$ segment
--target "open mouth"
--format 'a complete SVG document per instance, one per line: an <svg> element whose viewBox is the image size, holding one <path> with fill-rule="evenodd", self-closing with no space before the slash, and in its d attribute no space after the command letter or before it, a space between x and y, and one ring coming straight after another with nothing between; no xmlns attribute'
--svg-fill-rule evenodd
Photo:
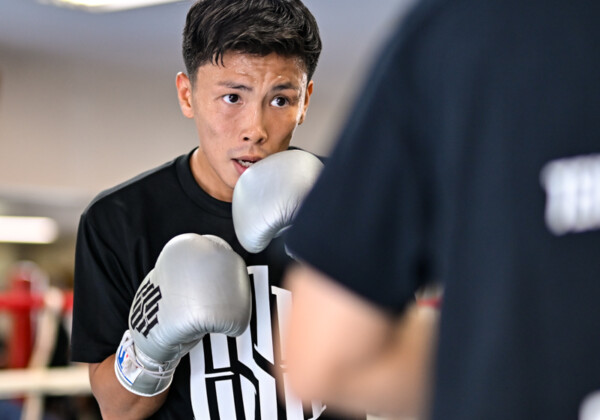
<svg viewBox="0 0 600 420"><path fill-rule="evenodd" d="M253 165L256 161L257 160L251 161L252 160L235 159L240 165L247 168Z"/></svg>

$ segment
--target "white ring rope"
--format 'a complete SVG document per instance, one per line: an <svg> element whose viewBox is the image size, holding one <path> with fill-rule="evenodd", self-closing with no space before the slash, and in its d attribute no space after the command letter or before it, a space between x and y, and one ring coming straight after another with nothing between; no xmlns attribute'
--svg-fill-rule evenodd
<svg viewBox="0 0 600 420"><path fill-rule="evenodd" d="M75 395L91 395L91 390L87 365L81 364L65 367L47 367L51 359L56 343L58 330L65 306L65 294L57 288L50 287L43 295L43 305L37 309L37 320L32 354L27 368L19 369L0 369L0 399L25 398L21 415L21 420L40 420L44 414L44 396ZM32 304L32 310L37 306Z"/></svg>

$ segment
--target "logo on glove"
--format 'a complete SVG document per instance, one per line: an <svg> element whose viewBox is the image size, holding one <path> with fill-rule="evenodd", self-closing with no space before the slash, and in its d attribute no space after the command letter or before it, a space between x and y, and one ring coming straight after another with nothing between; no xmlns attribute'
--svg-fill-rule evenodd
<svg viewBox="0 0 600 420"><path fill-rule="evenodd" d="M158 314L159 307L158 303L162 297L160 288L149 281L138 293L133 305L131 321L131 327L146 337L150 331L158 322L157 314Z"/></svg>

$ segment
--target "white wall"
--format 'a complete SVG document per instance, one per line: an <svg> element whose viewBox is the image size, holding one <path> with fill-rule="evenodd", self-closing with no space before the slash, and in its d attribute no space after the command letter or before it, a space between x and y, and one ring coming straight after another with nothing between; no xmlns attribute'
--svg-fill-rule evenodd
<svg viewBox="0 0 600 420"><path fill-rule="evenodd" d="M64 188L92 192L107 187L193 147L197 142L191 125L180 113L176 100L174 84L175 73L162 75L77 60L64 60L59 57L13 53L3 53L0 66L2 81L0 96L0 187L17 187Z"/></svg>
<svg viewBox="0 0 600 420"><path fill-rule="evenodd" d="M198 143L192 121L181 115L177 101L175 87L175 75L181 68L174 67L171 73L154 73L148 69L119 68L112 65L48 56L41 54L33 55L0 50L0 146L0 188L38 188L63 189L92 192L108 187L189 150ZM331 94L332 86L320 86L317 78L314 98L309 109L307 122L297 129L293 143L319 153L326 153L345 108L339 104L343 95L354 91L354 86L345 87L335 94ZM339 77L348 78L352 71ZM335 98L329 104L325 97Z"/></svg>

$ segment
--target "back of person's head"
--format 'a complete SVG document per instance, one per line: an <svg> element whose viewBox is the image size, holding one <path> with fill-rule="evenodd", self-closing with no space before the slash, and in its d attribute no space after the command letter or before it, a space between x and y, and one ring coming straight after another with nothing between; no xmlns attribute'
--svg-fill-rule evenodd
<svg viewBox="0 0 600 420"><path fill-rule="evenodd" d="M313 15L300 0L199 0L189 9L183 34L183 57L188 75L193 83L198 68L208 62L222 65L223 55L229 51L264 56L273 53L286 57L298 57L304 65L309 81L314 74L322 46L317 23Z"/></svg>

